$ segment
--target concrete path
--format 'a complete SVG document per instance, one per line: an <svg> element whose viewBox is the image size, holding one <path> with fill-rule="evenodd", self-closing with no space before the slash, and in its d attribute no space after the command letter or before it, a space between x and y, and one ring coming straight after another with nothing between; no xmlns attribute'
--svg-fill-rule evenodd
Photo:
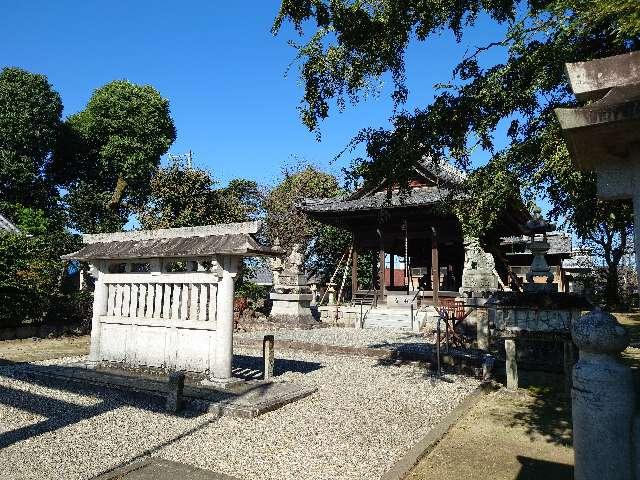
<svg viewBox="0 0 640 480"><path fill-rule="evenodd" d="M467 412L432 451L415 466L406 479L411 480L473 480L481 478L496 480L571 479L573 475L573 452L570 445L571 439L570 416L567 403L547 390L530 391L522 390L512 393L502 389L485 396Z"/></svg>

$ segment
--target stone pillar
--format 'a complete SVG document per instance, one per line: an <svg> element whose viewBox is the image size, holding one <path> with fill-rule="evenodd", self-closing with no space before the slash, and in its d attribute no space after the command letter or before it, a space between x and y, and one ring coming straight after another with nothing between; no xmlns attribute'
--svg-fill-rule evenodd
<svg viewBox="0 0 640 480"><path fill-rule="evenodd" d="M268 380L272 378L274 374L274 335L265 335L263 339L263 354L264 376L264 380Z"/></svg>
<svg viewBox="0 0 640 480"><path fill-rule="evenodd" d="M89 359L93 363L101 361L100 351L101 329L99 317L107 314L108 287L103 282L107 267L106 262L99 262L96 266L97 276L95 284L94 296L92 314L91 337Z"/></svg>
<svg viewBox="0 0 640 480"><path fill-rule="evenodd" d="M516 344L515 339L505 339L506 367L507 389L512 390L517 390L518 386L518 380L517 355Z"/></svg>
<svg viewBox="0 0 640 480"><path fill-rule="evenodd" d="M231 377L233 349L233 331L234 321L233 316L234 286L235 278L237 274L239 261L238 257L223 255L218 258L218 262L222 268L222 276L218 285L217 297L216 301L217 305L217 320L214 344L213 361L211 372L212 380L217 381L228 381Z"/></svg>
<svg viewBox="0 0 640 480"><path fill-rule="evenodd" d="M632 457L632 437L635 396L633 377L631 370L619 362L619 353L629 345L629 335L611 314L596 309L573 323L571 328L572 338L580 352L580 357L573 370L572 405L573 431L573 444L575 455L574 479L579 480L631 480L635 478Z"/></svg>
<svg viewBox="0 0 640 480"><path fill-rule="evenodd" d="M335 284L333 283L328 283L327 286L328 301L328 305L335 305Z"/></svg>
<svg viewBox="0 0 640 480"><path fill-rule="evenodd" d="M477 340L477 348L481 350L489 350L490 338L489 324L488 311L484 309L475 311L473 314L476 318Z"/></svg>
<svg viewBox="0 0 640 480"><path fill-rule="evenodd" d="M183 396L185 377L185 371L177 371L170 374L168 379L167 386L166 410L171 413L177 413L183 408Z"/></svg>

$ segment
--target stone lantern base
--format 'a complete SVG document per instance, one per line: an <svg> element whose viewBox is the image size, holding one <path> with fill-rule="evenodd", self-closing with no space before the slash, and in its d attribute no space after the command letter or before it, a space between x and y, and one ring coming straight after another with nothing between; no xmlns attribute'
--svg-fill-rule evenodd
<svg viewBox="0 0 640 480"><path fill-rule="evenodd" d="M278 317L312 317L311 308L311 302L313 298L313 294L309 293L281 293L273 292L269 295L272 302L271 316Z"/></svg>

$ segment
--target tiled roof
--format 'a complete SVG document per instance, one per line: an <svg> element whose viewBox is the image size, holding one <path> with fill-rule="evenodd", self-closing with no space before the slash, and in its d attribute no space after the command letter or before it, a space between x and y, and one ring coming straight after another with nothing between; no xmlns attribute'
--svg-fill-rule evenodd
<svg viewBox="0 0 640 480"><path fill-rule="evenodd" d="M302 211L309 213L318 212L341 212L375 210L382 208L429 205L434 204L447 198L455 187L460 186L466 178L466 174L454 166L446 162L435 162L428 158L426 158L416 166L416 170L427 177L433 175L436 185L415 187L407 191L401 191L397 189L392 190L390 196L386 189L381 188L381 191L366 193L362 191L331 198L312 198L303 200L298 206ZM456 197L462 194L455 193Z"/></svg>
<svg viewBox="0 0 640 480"><path fill-rule="evenodd" d="M396 207L429 205L445 199L450 195L450 190L434 187L418 187L405 192L394 190L389 198L386 191L377 192L360 198L351 199L347 196L319 199L305 199L299 206L303 212L325 212L334 211L338 212L353 211L374 210L384 207Z"/></svg>
<svg viewBox="0 0 640 480"><path fill-rule="evenodd" d="M429 158L424 158L419 165L419 169L422 169L434 176L438 180L444 183L459 185L463 183L467 178L467 174L450 163L444 161L436 162Z"/></svg>
<svg viewBox="0 0 640 480"><path fill-rule="evenodd" d="M572 246L571 236L565 232L555 231L547 234L547 240L550 245L550 250L546 253L550 255L559 254L569 254L573 253ZM502 237L500 246L511 246L515 247L513 252L509 252L507 253L520 254L531 254L531 252L526 245L530 240L528 236L522 236Z"/></svg>

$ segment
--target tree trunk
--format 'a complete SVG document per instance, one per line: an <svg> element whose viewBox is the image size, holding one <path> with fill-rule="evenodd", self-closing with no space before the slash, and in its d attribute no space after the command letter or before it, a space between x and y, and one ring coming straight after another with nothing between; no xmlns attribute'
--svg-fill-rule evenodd
<svg viewBox="0 0 640 480"><path fill-rule="evenodd" d="M124 192L128 184L122 177L118 177L117 183L111 198L107 206L112 210L116 210L120 206Z"/></svg>
<svg viewBox="0 0 640 480"><path fill-rule="evenodd" d="M619 307L620 302L619 295L618 264L613 262L608 265L606 288L605 291L606 304L610 310L614 310Z"/></svg>

